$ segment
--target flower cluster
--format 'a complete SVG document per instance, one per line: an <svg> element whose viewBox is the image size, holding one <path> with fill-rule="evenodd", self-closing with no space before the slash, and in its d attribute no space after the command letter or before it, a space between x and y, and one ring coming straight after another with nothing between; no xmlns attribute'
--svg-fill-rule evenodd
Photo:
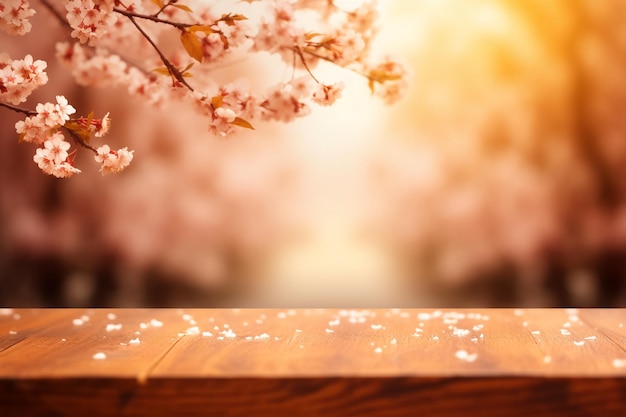
<svg viewBox="0 0 626 417"><path fill-rule="evenodd" d="M341 92L345 86L343 83L339 82L331 85L322 84L320 83L316 85L316 89L313 94L312 99L317 103L323 106L330 106L341 96Z"/></svg>
<svg viewBox="0 0 626 417"><path fill-rule="evenodd" d="M344 10L332 2L279 0L264 2L234 2L224 5L198 0L129 0L64 0L63 9L49 0L40 1L61 22L73 40L56 43L56 58L69 69L78 85L98 87L123 86L132 94L145 97L149 103L160 105L171 102L187 102L208 119L208 132L218 136L228 136L241 129L252 129L257 120L290 122L311 112L311 105L330 106L340 97L345 84L341 81L318 80L315 73L321 64L335 65L356 72L366 78L372 91L390 103L398 99L406 89L408 73L404 67L390 59L370 64L371 44L377 31L378 14L375 0L366 0L353 10ZM28 116L17 127L22 140L40 144L35 160L45 173L66 177L76 172L59 129L63 128L80 145L94 152L103 174L121 171L131 161L133 153L125 148L112 152L109 147L91 148L89 135L101 136L108 122L108 115L99 122L91 117L69 120L69 113L62 113L62 102L39 104L35 112L17 108ZM275 55L293 69L291 78L262 88L260 93L249 91L233 80L224 85L213 76L212 70L220 65L229 65L240 56L258 54ZM25 101L33 90L47 81L45 61L34 61L29 54L22 61L0 56L0 105L7 108ZM27 20L34 13L27 0L11 0L0 5L0 22L9 32L23 34L31 28Z"/></svg>
<svg viewBox="0 0 626 417"><path fill-rule="evenodd" d="M0 55L0 100L8 102L12 104L19 104L26 101L29 96L36 88L47 83L48 79L46 72L47 62L39 60L33 60L32 55L27 55L21 60L12 60L6 55Z"/></svg>
<svg viewBox="0 0 626 417"><path fill-rule="evenodd" d="M388 56L384 61L368 69L370 83L370 88L374 93L382 98L386 103L391 104L400 99L405 93L408 88L408 82L409 74L407 68Z"/></svg>
<svg viewBox="0 0 626 417"><path fill-rule="evenodd" d="M27 19L35 14L35 10L31 9L28 0L3 0L0 4L0 29L14 35L23 35L31 31L32 25Z"/></svg>
<svg viewBox="0 0 626 417"><path fill-rule="evenodd" d="M324 61L357 72L367 78L373 93L390 103L400 98L407 88L408 73L402 65L388 58L378 63L368 63L371 44L377 31L378 12L375 1L365 1L353 10L343 10L329 2L293 2L289 0L275 0L271 2L251 2L246 6L232 4L232 12L225 12L217 7L200 1L177 2L160 0L126 3L97 5L90 0L74 0L68 3L77 4L87 1L97 9L100 23L93 32L99 35L89 42L94 46L103 45L107 48L93 48L62 42L57 47L57 57L69 67L77 81L84 86L125 85L131 94L138 94L157 104L181 100L193 102L200 113L209 118L208 131L219 136L227 136L241 128L251 128L256 119L288 122L310 114L310 104L332 105L345 85L341 81L325 82L318 80L312 72ZM285 64L295 67L292 79L269 86L263 94L254 94L236 86L229 95L218 92L225 87L215 84L207 70L221 63L228 63L230 57L255 53L277 54ZM180 47L166 54L160 49L158 39L169 36L180 36ZM144 63L126 60L110 39L125 39L124 47L142 59ZM73 29L89 15L81 12L71 19ZM293 88L305 78L309 78L307 88ZM105 22L104 16L116 15L115 22ZM153 56L145 56L145 51L153 49ZM307 16L313 17L309 31ZM221 105L214 105L216 96ZM136 36L138 28L143 36Z"/></svg>
<svg viewBox="0 0 626 417"><path fill-rule="evenodd" d="M43 143L44 147L37 149L33 159L40 169L46 174L53 175L58 178L65 178L70 177L74 174L81 171L73 166L73 162L69 160L69 156L68 151L71 146L64 138L62 134L55 132Z"/></svg>
<svg viewBox="0 0 626 417"><path fill-rule="evenodd" d="M74 156L76 151L69 152L71 146L62 132L65 132L79 144L95 152L95 161L101 164L102 175L113 172L121 172L132 160L133 152L125 148L113 152L108 145L104 145L97 149L92 148L87 142L92 133L97 137L101 137L107 133L110 127L110 121L108 114L99 120L92 117L73 119L69 117L76 112L75 108L70 104L64 96L56 96L56 103L45 102L37 104L35 112L27 112L31 115L16 123L15 127L21 141L33 143L39 146L36 150L33 160L44 173L60 178L66 178L81 172L74 164Z"/></svg>
<svg viewBox="0 0 626 417"><path fill-rule="evenodd" d="M90 45L95 45L96 41L102 37L107 31L106 27L115 23L116 17L113 13L114 0L68 0L65 4L67 22L73 29L71 36L78 39L82 43L87 43Z"/></svg>
<svg viewBox="0 0 626 417"><path fill-rule="evenodd" d="M37 104L35 114L26 118L25 120L16 122L16 132L20 135L20 140L41 145L48 139L53 129L57 129L70 119L70 115L74 114L76 110L69 104L65 97L61 96L56 96L57 103L41 103Z"/></svg>
<svg viewBox="0 0 626 417"><path fill-rule="evenodd" d="M95 157L96 161L102 164L100 170L103 175L110 173L117 173L122 171L129 165L133 158L133 151L129 151L127 147L125 147L116 151L110 149L109 145L103 145L97 149L97 153Z"/></svg>

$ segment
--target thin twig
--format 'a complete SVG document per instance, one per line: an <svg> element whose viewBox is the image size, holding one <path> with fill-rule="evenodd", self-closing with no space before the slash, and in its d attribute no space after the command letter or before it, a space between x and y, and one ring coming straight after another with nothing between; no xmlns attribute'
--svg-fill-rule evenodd
<svg viewBox="0 0 626 417"><path fill-rule="evenodd" d="M68 24L66 20L58 10L47 0L40 0L40 2L44 5L45 9L46 7L53 15L63 26L67 26L67 24Z"/></svg>
<svg viewBox="0 0 626 417"><path fill-rule="evenodd" d="M153 15L156 19L171 3L169 2L165 4Z"/></svg>
<svg viewBox="0 0 626 417"><path fill-rule="evenodd" d="M121 14L129 18L136 18L148 20L157 23L167 24L172 26L178 29L183 30L198 24L186 23L182 23L174 22L169 20L158 18L157 15L147 15L134 12L118 8L114 8L113 11L117 13Z"/></svg>
<svg viewBox="0 0 626 417"><path fill-rule="evenodd" d="M296 45L293 49L297 53L300 58L302 63L309 74L313 79L315 82L319 84L320 82L314 75L309 68L307 64L304 56L300 47Z"/></svg>
<svg viewBox="0 0 626 417"><path fill-rule="evenodd" d="M341 68L346 69L366 78L369 80L377 81L370 76L355 68L338 64L333 60L310 50L305 48L304 51L301 51L302 54L306 54L314 57L331 63ZM289 49L294 49L290 47Z"/></svg>
<svg viewBox="0 0 626 417"><path fill-rule="evenodd" d="M2 102L0 102L0 106L7 108L16 112L22 113L28 116L33 116L37 114L37 112L33 111L23 108L6 103Z"/></svg>
<svg viewBox="0 0 626 417"><path fill-rule="evenodd" d="M168 60L155 43L145 31L140 27L136 21L134 16L130 15L126 15L133 24L146 40L150 43L153 48L158 54L161 60L168 70L173 77L188 89L193 92L194 90L186 81L178 69Z"/></svg>
<svg viewBox="0 0 626 417"><path fill-rule="evenodd" d="M81 138L80 136L70 129L64 126L63 128L72 138L76 143L83 147L92 151L96 154L98 154L97 149L90 145Z"/></svg>

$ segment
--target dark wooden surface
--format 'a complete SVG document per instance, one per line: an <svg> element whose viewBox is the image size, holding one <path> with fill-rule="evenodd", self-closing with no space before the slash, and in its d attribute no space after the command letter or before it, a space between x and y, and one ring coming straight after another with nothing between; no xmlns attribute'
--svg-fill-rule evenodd
<svg viewBox="0 0 626 417"><path fill-rule="evenodd" d="M0 309L0 416L281 416L431 416L626 416L626 309L479 309L443 310L235 309L176 310L172 309L46 309L24 310Z"/></svg>

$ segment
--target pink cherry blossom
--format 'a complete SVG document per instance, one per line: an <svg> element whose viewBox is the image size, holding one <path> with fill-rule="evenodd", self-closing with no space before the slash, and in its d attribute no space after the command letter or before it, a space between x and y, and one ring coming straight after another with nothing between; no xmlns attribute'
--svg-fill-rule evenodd
<svg viewBox="0 0 626 417"><path fill-rule="evenodd" d="M36 107L37 116L45 126L52 127L60 126L64 124L64 120L59 113L56 108L54 104L49 102L45 103L38 103Z"/></svg>
<svg viewBox="0 0 626 417"><path fill-rule="evenodd" d="M104 175L111 173L117 173L122 171L129 165L133 158L134 151L129 151L127 147L125 147L116 151L111 150L107 144L97 148L97 153L94 158L101 166L100 172Z"/></svg>
<svg viewBox="0 0 626 417"><path fill-rule="evenodd" d="M54 161L50 154L50 149L42 148L37 148L33 160L44 173L51 175L54 169Z"/></svg>
<svg viewBox="0 0 626 417"><path fill-rule="evenodd" d="M52 169L52 175L58 178L68 178L76 174L81 172L81 170L73 166L70 162L65 161L54 165Z"/></svg>
<svg viewBox="0 0 626 417"><path fill-rule="evenodd" d="M67 12L66 16L69 24L73 29L71 35L82 43L88 43L91 47L96 43L98 39L105 35L109 26L114 24L118 17L113 12L114 2L105 0L68 0L65 5Z"/></svg>
<svg viewBox="0 0 626 417"><path fill-rule="evenodd" d="M31 55L26 55L24 59L20 60L14 60L8 59L0 68L0 100L5 100L13 104L18 104L24 102L36 88L47 83L48 79L45 70L47 64L43 61L39 60L34 61Z"/></svg>
<svg viewBox="0 0 626 417"><path fill-rule="evenodd" d="M324 106L329 106L333 104L341 95L341 93L344 88L344 83L336 83L331 85L327 85L319 83L316 88L312 98L317 103Z"/></svg>
<svg viewBox="0 0 626 417"><path fill-rule="evenodd" d="M28 0L4 0L0 5L0 29L4 30L9 33L15 35L23 35L31 31L32 25L27 19L35 14L35 10L31 9Z"/></svg>
<svg viewBox="0 0 626 417"><path fill-rule="evenodd" d="M34 117L27 117L22 121L18 121L15 126L17 132L20 136L21 140L27 142L31 142L37 144L42 144L46 139L48 135L49 128L45 125L39 117L32 116Z"/></svg>
<svg viewBox="0 0 626 417"><path fill-rule="evenodd" d="M67 102L69 101L63 96L56 96L57 104L55 105L55 109L60 117L63 121L67 121L70 119L70 115L74 114L77 110Z"/></svg>
<svg viewBox="0 0 626 417"><path fill-rule="evenodd" d="M64 140L64 136L59 133L54 133L50 138L44 142L44 148L48 151L46 155L54 164L59 164L63 162L67 159L68 155L68 151L71 146L69 143Z"/></svg>
<svg viewBox="0 0 626 417"><path fill-rule="evenodd" d="M288 122L310 114L312 105L330 106L341 96L343 82L330 83L317 74L319 64L324 61L363 75L373 84L378 94L390 102L401 94L406 71L393 60L367 64L371 42L377 30L375 23L378 16L374 2L367 1L351 10L344 10L331 2L278 0L237 4L191 1L184 5L171 1L160 4L150 0L65 0L61 3L43 0L46 7L56 10L56 19L67 21L73 41L61 40L56 44L56 57L79 85L90 87L120 87L154 105L164 107L170 103L184 107L187 103L207 118L208 131L215 136L228 136L247 128L251 130L258 120ZM69 140L79 145L76 151L85 149L95 152L103 174L122 171L133 159L133 151L124 148L114 151L103 146L96 150L90 143L91 136L98 138L108 134L110 126L109 112L100 120L87 111L81 117L71 118L77 112L64 95L58 94L55 103L41 102L34 105L35 111L4 105L28 116L14 125L22 141L39 145L35 158L44 172L61 177L67 177L80 171L69 160ZM23 59L12 59L0 50L0 103L25 103L34 90L48 82L47 62L26 54ZM291 76L290 80L277 79L263 86L245 86L235 78L236 70L224 78L214 76L214 69L224 68L256 54L276 56ZM13 34L22 34L31 29L28 19L35 13L27 0L8 0L0 3L0 27Z"/></svg>
<svg viewBox="0 0 626 417"><path fill-rule="evenodd" d="M111 124L111 120L109 116L109 112L108 111L102 119L92 120L92 125L94 128L94 135L97 137L101 137L107 134L110 128Z"/></svg>

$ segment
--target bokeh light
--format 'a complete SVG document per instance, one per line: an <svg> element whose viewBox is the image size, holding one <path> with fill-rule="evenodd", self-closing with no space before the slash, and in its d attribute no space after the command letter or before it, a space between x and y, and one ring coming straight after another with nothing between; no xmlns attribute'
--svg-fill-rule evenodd
<svg viewBox="0 0 626 417"><path fill-rule="evenodd" d="M51 305L55 304L251 306L367 306L484 305L489 306L626 305L626 118L622 116L625 101L626 31L620 22L625 6L618 1L568 0L428 0L408 2L380 1L381 27L374 49L377 56L394 55L408 63L412 76L408 97L390 107L372 97L363 76L328 65L314 68L316 78L348 85L340 102L291 124L269 124L225 142L207 136L202 121L183 109L154 110L133 99L119 101L120 91L99 91L90 95L66 82L68 93L99 110L114 106L126 112L113 118L118 139L132 137L138 164L118 179L87 175L68 183L58 184L15 162L29 156L11 141L13 120L2 121L2 187L0 195L1 304ZM244 58L216 72L216 76L240 74L252 85L267 79L289 79L291 71L270 58L253 62ZM346 0L335 3L349 11L361 2ZM32 46L44 56L52 41Z"/></svg>

